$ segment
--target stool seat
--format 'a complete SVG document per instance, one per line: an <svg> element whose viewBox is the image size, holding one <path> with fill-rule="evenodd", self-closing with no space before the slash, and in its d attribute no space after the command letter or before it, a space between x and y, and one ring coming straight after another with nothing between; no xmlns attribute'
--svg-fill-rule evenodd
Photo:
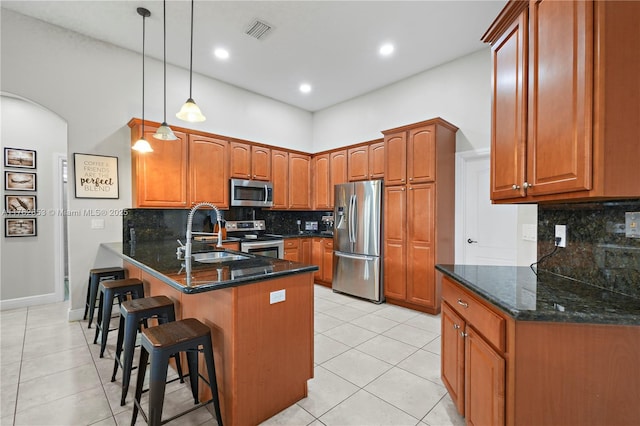
<svg viewBox="0 0 640 426"><path fill-rule="evenodd" d="M147 422L153 426L164 424L213 401L217 421L219 425L223 425L220 408L210 328L195 318L188 318L178 321L170 322L142 330L140 358L136 387L132 420L130 424L134 425L139 411ZM186 352L192 394L197 405L168 419L162 420L162 413L169 356L178 352ZM150 358L149 399L149 408L148 417L142 409L140 402L147 364ZM204 404L199 404L198 397L198 383L201 376L211 389L212 399ZM206 379L198 374L198 356L199 352L203 353L208 376Z"/></svg>
<svg viewBox="0 0 640 426"><path fill-rule="evenodd" d="M83 319L86 320L88 315L88 328L91 328L93 320L95 309L99 283L105 280L110 280L125 279L125 270L121 267L106 267L102 268L95 268L90 270L86 298L85 309Z"/></svg>
<svg viewBox="0 0 640 426"><path fill-rule="evenodd" d="M99 307L94 340L94 345L97 341L101 331L102 333L100 352L100 358L103 358L106 346L110 323L113 301L117 297L120 304L125 301L125 297L129 296L133 299L144 298L144 286L142 280L135 278L129 278L120 280L102 281L99 285Z"/></svg>
<svg viewBox="0 0 640 426"><path fill-rule="evenodd" d="M147 328L147 320L153 318L157 318L159 324L164 324L170 322L175 321L175 313L174 302L169 297L162 295L160 296L146 297L124 301L120 306L120 319L113 372L111 382L115 381L117 371L119 366L122 367L123 372L122 385L121 406L125 405L131 375L136 337L142 323ZM180 358L177 354L174 357L180 381L184 383ZM123 362L120 361L120 356L124 350Z"/></svg>

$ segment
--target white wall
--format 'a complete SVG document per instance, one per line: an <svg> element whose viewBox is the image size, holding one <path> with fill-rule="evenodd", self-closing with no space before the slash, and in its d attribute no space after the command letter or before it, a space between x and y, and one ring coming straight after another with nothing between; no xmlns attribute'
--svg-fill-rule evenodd
<svg viewBox="0 0 640 426"><path fill-rule="evenodd" d="M120 199L114 200L76 199L73 195L73 186L69 188L69 210L122 208L131 207L130 139L127 121L141 115L141 58L138 54L2 9L1 24L1 90L30 100L59 115L68 125L69 183L73 182L72 154L76 152L117 156L119 161ZM311 151L311 113L199 75L194 75L194 97L208 117L206 122L189 127L209 132L272 144L304 151ZM121 240L122 217L105 217L105 229L90 230L91 217L74 217L69 223L70 270L71 318L77 318L83 311L88 270L114 261L98 254L99 243ZM162 122L162 62L146 59L146 119ZM173 117L188 95L188 70L167 66L167 107L169 124L180 125ZM32 267L32 258L10 266L19 270ZM37 286L36 282L24 282L27 287ZM48 143L46 139L40 141L39 149ZM41 124L36 121L30 124L35 127Z"/></svg>
<svg viewBox="0 0 640 426"><path fill-rule="evenodd" d="M490 131L491 73L490 50L487 48L388 86L384 88L326 109L314 114L313 127L314 152L318 152L350 144L381 138L380 131L436 117L440 117L459 127L457 135L457 152L490 147Z"/></svg>
<svg viewBox="0 0 640 426"><path fill-rule="evenodd" d="M37 237L4 238L5 218L17 216L5 215L2 220L1 261L0 301L5 309L7 300L19 300L23 303L46 303L63 300L62 281L56 282L56 278L61 279L55 257L51 254L59 251L61 235L56 235L55 223L60 217L50 211L59 208L60 195L56 182L60 182L62 177L58 175L58 154L66 155L67 125L60 117L38 106L24 100L0 95L0 106L2 113L2 124L1 131L2 147L19 148L36 150L36 169L17 169L3 168L2 176L6 170L36 172L36 192L26 192L4 191L2 195L13 194L36 195L37 210L44 213L35 216L37 225Z"/></svg>

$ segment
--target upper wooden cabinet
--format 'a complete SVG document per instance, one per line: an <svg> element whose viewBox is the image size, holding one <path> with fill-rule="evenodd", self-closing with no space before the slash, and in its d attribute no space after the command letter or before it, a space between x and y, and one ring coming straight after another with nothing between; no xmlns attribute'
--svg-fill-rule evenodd
<svg viewBox="0 0 640 426"><path fill-rule="evenodd" d="M273 209L285 209L289 207L288 198L289 174L289 152L272 149L271 152L272 176L273 192Z"/></svg>
<svg viewBox="0 0 640 426"><path fill-rule="evenodd" d="M294 209L302 209L311 210L310 184L311 180L311 156L302 154L293 153L289 153L289 208Z"/></svg>
<svg viewBox="0 0 640 426"><path fill-rule="evenodd" d="M355 181L379 179L385 178L385 169L384 141L380 141L348 149L348 181Z"/></svg>
<svg viewBox="0 0 640 426"><path fill-rule="evenodd" d="M449 126L454 132L458 129L440 118L435 121L424 122L415 127L394 129L383 132L385 136L385 185L401 185L415 183L431 182L436 179L435 152L436 127L435 122L445 126Z"/></svg>
<svg viewBox="0 0 640 426"><path fill-rule="evenodd" d="M332 208L330 193L332 189L330 182L330 154L315 155L312 160L313 168L312 166L314 179L313 180L313 206L315 210Z"/></svg>
<svg viewBox="0 0 640 426"><path fill-rule="evenodd" d="M383 140L382 141L373 143L369 145L369 179L373 180L378 179L383 179L385 175L385 144Z"/></svg>
<svg viewBox="0 0 640 426"><path fill-rule="evenodd" d="M271 180L271 149L260 146L246 144L238 142L232 142L230 145L230 176L233 178L269 181Z"/></svg>
<svg viewBox="0 0 640 426"><path fill-rule="evenodd" d="M197 202L208 201L221 208L228 208L228 171L227 167L228 141L173 130L179 139L175 141L165 141L152 138L158 124L149 122L145 126L145 139L152 145L153 152L142 154L132 150L132 187L134 207L171 208L186 208ZM140 120L130 120L132 144L141 137L142 129Z"/></svg>
<svg viewBox="0 0 640 426"><path fill-rule="evenodd" d="M335 193L334 189L335 185L348 182L348 163L347 150L338 150L330 153L330 170L329 193L330 202L329 206L332 210L334 206L334 201Z"/></svg>
<svg viewBox="0 0 640 426"><path fill-rule="evenodd" d="M637 96L640 91L640 39L636 26L640 19L640 4L636 2L612 2L531 0L531 2L511 1L503 10L482 39L492 44L493 77L491 198L497 202L533 202L637 198L640 194L640 186L632 184L635 170L640 160L640 103Z"/></svg>

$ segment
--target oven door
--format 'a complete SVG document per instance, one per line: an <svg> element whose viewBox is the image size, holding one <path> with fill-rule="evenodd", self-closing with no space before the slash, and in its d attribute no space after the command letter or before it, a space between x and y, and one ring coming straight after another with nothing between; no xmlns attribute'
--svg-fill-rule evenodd
<svg viewBox="0 0 640 426"><path fill-rule="evenodd" d="M241 251L247 253L270 257L284 259L284 240L270 240L268 241L245 241L241 242Z"/></svg>

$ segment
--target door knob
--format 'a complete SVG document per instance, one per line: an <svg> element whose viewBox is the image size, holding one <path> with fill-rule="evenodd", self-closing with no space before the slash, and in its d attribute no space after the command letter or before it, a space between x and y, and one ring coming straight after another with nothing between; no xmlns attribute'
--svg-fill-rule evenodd
<svg viewBox="0 0 640 426"><path fill-rule="evenodd" d="M473 240L470 238L468 238L467 241L467 243L471 244L475 243L479 243L477 241Z"/></svg>

